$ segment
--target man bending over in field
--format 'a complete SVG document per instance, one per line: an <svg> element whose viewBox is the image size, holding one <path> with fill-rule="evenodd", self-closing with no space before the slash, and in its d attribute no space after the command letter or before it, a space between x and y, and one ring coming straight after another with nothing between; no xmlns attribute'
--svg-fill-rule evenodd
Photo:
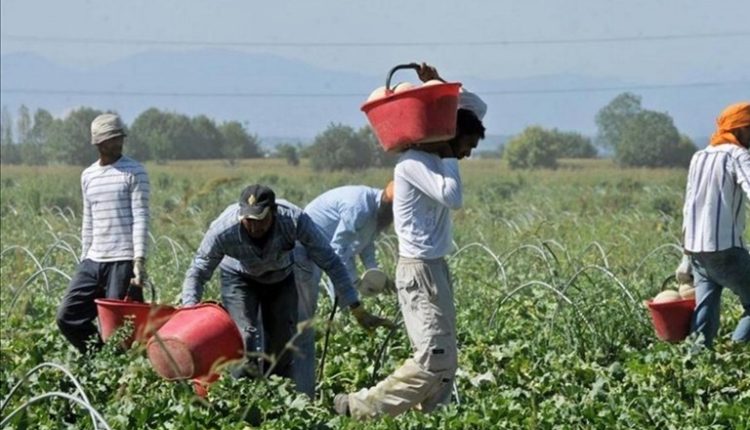
<svg viewBox="0 0 750 430"><path fill-rule="evenodd" d="M358 300L358 295L343 264L312 220L298 208L276 201L275 194L270 188L255 183L242 191L239 202L228 206L218 218L212 222L186 274L182 290L182 305L189 306L197 304L201 299L204 286L218 265L221 271L221 292L222 302L241 332L247 357L246 365L236 367L232 372L234 377L256 377L266 370L259 369L253 356L261 350L274 359L272 373L285 377L291 377L292 354L286 347L296 331L298 302L293 266L293 251L297 242L304 246L312 261L326 272L332 281L341 305L349 307L359 324L368 330L393 323L368 313ZM258 344L260 337L259 312L262 317L263 336L267 336L267 349Z"/></svg>
<svg viewBox="0 0 750 430"><path fill-rule="evenodd" d="M678 280L685 282L694 277L696 292L696 307L691 328L703 335L706 346L711 347L719 328L721 293L725 287L737 294L744 309L732 338L736 342L750 342L750 254L743 239L746 207L750 197L750 103L745 102L732 105L726 108L717 119L717 130L713 135L708 147L695 153L690 163L683 212L683 228L685 257L677 272Z"/></svg>
<svg viewBox="0 0 750 430"><path fill-rule="evenodd" d="M449 402L457 365L456 319L451 281L445 257L452 248L452 230L450 210L462 207L462 189L458 160L469 156L484 135L485 129L481 121L486 111L486 105L475 95L465 91L460 94L456 136L449 141L408 150L401 155L395 168L394 224L399 244L399 259L396 271L396 288L401 311L414 355L392 374L375 386L348 394L337 394L334 399L334 407L338 414L349 414L357 420L386 415L395 416L415 406L426 412ZM423 64L419 72L420 79L425 82L432 79L440 79L434 67Z"/></svg>
<svg viewBox="0 0 750 430"><path fill-rule="evenodd" d="M344 264L351 279L358 279L355 259L358 255L366 269L373 269L378 267L375 256L375 240L382 231L391 225L393 218L393 182L389 182L384 190L360 185L345 186L332 189L315 198L305 207L304 211L318 227ZM301 322L314 318L316 312L321 271L308 257L304 247L298 245L295 254L295 262L299 302L299 318ZM294 360L294 378L298 390L313 398L315 386L315 333L313 327L308 327L296 340L299 350ZM333 297L334 291L328 290L329 296ZM391 281L390 291L394 289Z"/></svg>
<svg viewBox="0 0 750 430"><path fill-rule="evenodd" d="M123 299L127 295L135 301L143 301L142 287L146 279L145 267L149 220L149 180L145 170L141 164L122 154L125 132L120 118L113 114L102 114L95 118L91 125L91 142L99 151L99 160L83 171L81 178L83 202L82 249L81 260L59 307L56 319L61 332L80 352L85 353L90 346L96 350L103 344L93 322L97 315L95 298Z"/></svg>

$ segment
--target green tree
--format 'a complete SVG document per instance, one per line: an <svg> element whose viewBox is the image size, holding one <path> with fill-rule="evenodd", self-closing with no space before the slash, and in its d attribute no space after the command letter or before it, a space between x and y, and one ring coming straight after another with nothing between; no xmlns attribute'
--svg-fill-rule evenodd
<svg viewBox="0 0 750 430"><path fill-rule="evenodd" d="M688 153L692 154L695 150L690 148L689 140L682 139L669 114L648 110L642 108L640 98L630 93L625 93L618 96L597 113L596 120L599 133L598 138L600 142L614 149L614 157L617 162L624 166L658 167L684 165Z"/></svg>
<svg viewBox="0 0 750 430"><path fill-rule="evenodd" d="M372 167L394 167L398 158L398 154L393 152L386 152L379 143L371 127L368 125L359 129L357 133L359 139L363 140L371 148L372 158Z"/></svg>
<svg viewBox="0 0 750 430"><path fill-rule="evenodd" d="M19 109L18 116L16 124L17 134L17 140L19 144L27 144L30 138L30 134L32 127L32 121L30 113L28 107L22 104Z"/></svg>
<svg viewBox="0 0 750 430"><path fill-rule="evenodd" d="M579 133L573 132L564 132L553 129L550 133L556 142L559 158L595 158L597 155L597 151L590 138L584 136Z"/></svg>
<svg viewBox="0 0 750 430"><path fill-rule="evenodd" d="M244 125L237 121L231 121L223 123L218 127L223 139L222 155L233 163L235 159L244 158L258 158L262 156L260 149L258 137L248 133Z"/></svg>
<svg viewBox="0 0 750 430"><path fill-rule="evenodd" d="M615 160L620 164L626 166L653 167L673 166L675 161L672 157L678 147L680 139L679 132L673 124L671 117L664 113L645 110L622 122L624 125L621 130L620 141L615 150Z"/></svg>
<svg viewBox="0 0 750 430"><path fill-rule="evenodd" d="M276 147L276 154L278 158L284 158L288 165L294 166L298 166L300 162L298 149L296 146L289 143L282 143Z"/></svg>
<svg viewBox="0 0 750 430"><path fill-rule="evenodd" d="M180 155L190 159L204 159L219 158L223 155L224 139L213 120L204 115L199 115L191 119L192 135L190 140L185 144L184 148L187 152L180 151Z"/></svg>
<svg viewBox="0 0 750 430"><path fill-rule="evenodd" d="M556 168L559 148L557 143L554 138L553 134L539 126L532 126L526 128L522 133L512 138L504 147L503 156L508 162L509 166L513 169Z"/></svg>
<svg viewBox="0 0 750 430"><path fill-rule="evenodd" d="M2 113L0 119L0 142L4 145L9 145L14 143L13 134L13 120L9 110L8 110L7 106L2 106Z"/></svg>
<svg viewBox="0 0 750 430"><path fill-rule="evenodd" d="M90 125L94 118L103 112L87 107L83 107L70 112L64 120L56 122L50 135L49 145L50 153L50 161L55 161L66 164L85 166L97 160L98 154L91 144Z"/></svg>
<svg viewBox="0 0 750 430"><path fill-rule="evenodd" d="M373 155L372 144L351 127L339 124L330 124L327 129L316 137L309 150L313 170L355 170L369 167L373 165Z"/></svg>
<svg viewBox="0 0 750 430"><path fill-rule="evenodd" d="M671 158L672 158L671 166L684 167L689 167L690 162L697 148L692 140L688 136L681 134L675 151Z"/></svg>
<svg viewBox="0 0 750 430"><path fill-rule="evenodd" d="M46 145L49 139L51 131L54 126L55 119L47 110L41 109L37 109L34 115L33 124L29 133L28 141L32 144L42 146Z"/></svg>
<svg viewBox="0 0 750 430"><path fill-rule="evenodd" d="M53 133L54 128L59 126L60 120L54 119L50 113L43 109L38 109L34 114L33 122L23 145L21 145L20 152L21 159L24 164L35 165L42 165L47 164L51 155L50 142L50 137Z"/></svg>
<svg viewBox="0 0 750 430"><path fill-rule="evenodd" d="M598 128L598 134L597 139L600 146L611 148L616 148L621 141L623 130L628 119L632 118L642 111L641 104L641 98L634 94L626 92L619 95L597 113L595 120Z"/></svg>

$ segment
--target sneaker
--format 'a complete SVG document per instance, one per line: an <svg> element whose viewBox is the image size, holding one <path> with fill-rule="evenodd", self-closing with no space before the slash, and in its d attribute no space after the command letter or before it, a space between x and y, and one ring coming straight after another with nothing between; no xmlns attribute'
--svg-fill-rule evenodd
<svg viewBox="0 0 750 430"><path fill-rule="evenodd" d="M339 415L348 416L350 415L349 406L349 395L345 393L335 394L334 401L334 409Z"/></svg>

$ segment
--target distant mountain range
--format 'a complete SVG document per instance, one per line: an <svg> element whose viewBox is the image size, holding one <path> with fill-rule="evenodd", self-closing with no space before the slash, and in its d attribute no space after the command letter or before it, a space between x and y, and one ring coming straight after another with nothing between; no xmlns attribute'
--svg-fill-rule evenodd
<svg viewBox="0 0 750 430"><path fill-rule="evenodd" d="M270 146L280 142L307 143L331 123L340 123L358 127L366 125L366 119L359 107L373 89L384 84L386 70L369 70L353 73L322 69L303 62L266 54L252 54L221 50L208 49L186 52L147 52L89 69L71 69L29 53L8 54L0 56L0 78L3 104L14 114L22 103L31 109L44 108L56 116L62 116L74 107L87 106L119 112L129 124L142 111L152 107L192 115L204 114L217 120L240 120ZM478 79L467 76L445 76L452 80L460 81L487 100L489 108L485 123L492 139L488 139L487 146L502 143L507 137L535 124L593 135L595 131L594 117L597 111L626 88L648 85L644 83L575 75L549 75L496 80ZM730 86L649 89L632 91L642 96L644 108L669 112L681 132L693 137L710 135L717 112L727 104L750 96L750 83ZM394 79L418 81L412 71L402 71ZM588 91L592 88L609 88L601 91Z"/></svg>

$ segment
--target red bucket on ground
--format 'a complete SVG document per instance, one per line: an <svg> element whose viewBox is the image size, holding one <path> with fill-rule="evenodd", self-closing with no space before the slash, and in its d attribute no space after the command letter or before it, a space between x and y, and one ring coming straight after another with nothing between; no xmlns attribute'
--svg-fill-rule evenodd
<svg viewBox="0 0 750 430"><path fill-rule="evenodd" d="M195 306L178 309L171 319L150 339L147 349L148 357L156 372L167 380L196 379L208 381L213 380L218 367L232 361L240 359L245 355L241 335L233 320L221 306L214 304L201 304Z"/></svg>
<svg viewBox="0 0 750 430"><path fill-rule="evenodd" d="M458 107L458 96L461 83L445 83L419 87L398 93L391 93L384 97L366 103L360 108L366 115L381 146L387 151L398 151L411 144L435 142L449 139L455 136L456 130L456 114Z"/></svg>
<svg viewBox="0 0 750 430"><path fill-rule="evenodd" d="M102 337L105 341L130 318L133 322L134 329L132 334L122 343L128 349L134 341L145 342L163 325L169 320L176 310L173 306L134 302L125 300L107 299L95 299Z"/></svg>
<svg viewBox="0 0 750 430"><path fill-rule="evenodd" d="M684 340L690 332L691 322L695 307L695 298L659 303L647 302L656 334L659 339L670 342L678 342Z"/></svg>

